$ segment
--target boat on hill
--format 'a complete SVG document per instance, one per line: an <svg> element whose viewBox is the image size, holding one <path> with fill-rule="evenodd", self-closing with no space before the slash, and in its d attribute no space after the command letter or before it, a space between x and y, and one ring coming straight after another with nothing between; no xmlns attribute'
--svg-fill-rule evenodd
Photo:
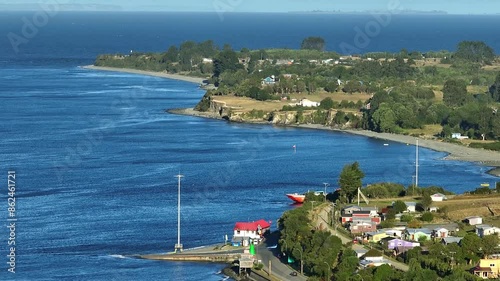
<svg viewBox="0 0 500 281"><path fill-rule="evenodd" d="M294 193L292 194L286 194L286 196L292 200L297 203L303 203L305 199L305 194L302 194Z"/></svg>
<svg viewBox="0 0 500 281"><path fill-rule="evenodd" d="M293 193L291 194L286 194L286 196L292 200L297 203L303 203L305 199L306 195L307 194L303 193L305 194ZM320 195L324 195L324 192L322 191L316 191L315 190L314 195L318 196Z"/></svg>

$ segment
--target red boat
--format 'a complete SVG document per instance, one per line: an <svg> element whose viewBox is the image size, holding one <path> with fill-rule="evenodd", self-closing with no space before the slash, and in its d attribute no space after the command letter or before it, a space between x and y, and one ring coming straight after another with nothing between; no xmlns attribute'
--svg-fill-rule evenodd
<svg viewBox="0 0 500 281"><path fill-rule="evenodd" d="M303 203L305 199L305 194L302 194L294 193L292 194L286 194L287 197L294 201L298 203Z"/></svg>

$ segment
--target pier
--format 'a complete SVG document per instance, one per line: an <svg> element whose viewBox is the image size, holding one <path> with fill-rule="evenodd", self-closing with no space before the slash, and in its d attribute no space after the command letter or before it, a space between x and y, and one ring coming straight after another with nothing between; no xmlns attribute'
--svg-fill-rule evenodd
<svg viewBox="0 0 500 281"><path fill-rule="evenodd" d="M220 246L215 245L211 246L207 246L191 249L186 249L181 253L175 253L175 252L160 254L155 254L141 255L137 256L138 258L151 260L174 261L206 262L227 263L231 263L239 259L243 253L243 249L230 246Z"/></svg>

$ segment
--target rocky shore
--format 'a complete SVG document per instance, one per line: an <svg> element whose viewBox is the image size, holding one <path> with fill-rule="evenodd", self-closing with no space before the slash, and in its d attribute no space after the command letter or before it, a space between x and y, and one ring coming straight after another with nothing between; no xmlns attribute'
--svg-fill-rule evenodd
<svg viewBox="0 0 500 281"><path fill-rule="evenodd" d="M470 148L462 145L445 142L435 139L426 139L405 135L386 133L380 133L364 130L341 130L332 128L328 126L313 124L283 125L260 121L261 122L247 122L251 123L270 124L278 126L285 126L321 130L329 130L352 134L385 140L414 145L417 139L419 140L419 146L427 148L436 151L450 153L443 159L447 160L451 160L473 162L486 166L494 167L487 173L495 176L500 177L500 152L481 149ZM169 113L193 116L216 119L224 119L219 114L212 112L202 112L196 111L191 108L186 109L176 109L168 110Z"/></svg>

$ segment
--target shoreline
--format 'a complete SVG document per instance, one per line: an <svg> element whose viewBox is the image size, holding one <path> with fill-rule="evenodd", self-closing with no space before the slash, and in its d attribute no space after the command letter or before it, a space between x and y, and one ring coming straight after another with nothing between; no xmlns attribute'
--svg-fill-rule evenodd
<svg viewBox="0 0 500 281"><path fill-rule="evenodd" d="M500 152L471 148L456 144L434 140L424 139L406 135L386 133L380 133L364 130L348 130L334 129L323 125L313 124L286 125L272 124L264 122L244 122L242 123L270 125L281 127L291 127L318 130L324 130L350 134L372 138L407 144L411 145L415 145L415 140L419 139L419 147L430 149L438 152L449 153L442 159L447 160L470 162L485 166L492 167L487 173L493 176L500 177ZM224 119L214 113L202 112L196 111L190 107L185 109L175 109L167 110L168 113L222 120Z"/></svg>
<svg viewBox="0 0 500 281"><path fill-rule="evenodd" d="M81 66L81 68L86 69L103 71L118 72L134 74L150 76L163 78L176 80L203 85L204 85L207 78L203 78L188 76L177 74L171 74L164 72L146 71L127 68L104 67L92 65L88 65L84 66Z"/></svg>
<svg viewBox="0 0 500 281"><path fill-rule="evenodd" d="M485 166L492 167L487 173L493 176L500 177L500 152L471 148L456 144L433 140L418 138L419 142L419 146L440 152L449 153L442 159L447 160L470 162ZM334 129L323 125L311 124L287 125L279 125L273 124L274 126L303 128L307 129L324 130L339 132L367 137L414 145L417 138L412 136L387 133L380 133L364 130L348 130ZM101 67L92 65L82 66L83 69L129 73L170 79L179 80L192 83L203 84L206 79L175 74L169 74L161 72L145 71L125 68ZM226 120L214 113L196 111L192 108L167 109L167 112L174 114L191 116L221 120ZM244 122L251 124L269 124L265 122Z"/></svg>

